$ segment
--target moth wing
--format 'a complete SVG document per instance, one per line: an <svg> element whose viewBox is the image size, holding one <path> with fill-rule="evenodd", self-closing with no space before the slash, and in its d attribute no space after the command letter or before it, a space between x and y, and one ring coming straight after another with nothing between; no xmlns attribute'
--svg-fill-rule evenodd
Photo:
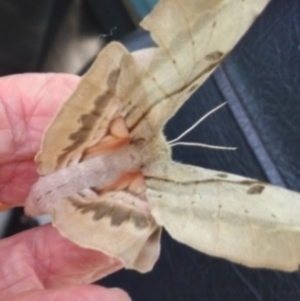
<svg viewBox="0 0 300 301"><path fill-rule="evenodd" d="M39 166L39 174L46 175L71 164L76 164L82 157L85 150L99 142L106 133L109 124L119 109L118 101L115 95L115 91L118 80L122 58L129 52L119 43L111 43L100 52L96 60L90 69L84 76L76 90L70 98L65 102L49 127L46 131L43 138L41 149L36 157L36 161Z"/></svg>
<svg viewBox="0 0 300 301"><path fill-rule="evenodd" d="M123 112L128 128L132 131L132 136L138 138L142 137L148 138L146 134L150 135L161 130L164 125L190 96L208 77L237 43L265 7L269 0L214 0L210 1L204 0L161 0L154 9L141 23L141 27L149 31L157 46L128 55L122 62L127 67L122 69L118 91L118 95L122 98L124 107Z"/></svg>
<svg viewBox="0 0 300 301"><path fill-rule="evenodd" d="M141 272L146 272L151 270L159 255L160 249L160 238L161 228L157 226L150 213L146 211L136 210L136 208L130 208L128 204L124 204L124 199L128 202L137 202L137 198L123 191L117 191L101 195L97 195L91 190L85 190L85 191L57 203L52 212L53 220L53 225L58 228L62 235L73 241L80 246L100 251L110 256L120 259L125 267L131 269L135 269Z"/></svg>
<svg viewBox="0 0 300 301"><path fill-rule="evenodd" d="M132 138L149 138L154 134L160 131L166 122L189 97L197 87L201 85L238 41L265 6L269 0L249 0L245 1L227 0L202 1L196 0L161 0L152 13L143 20L141 26L151 32L151 36L158 47L147 49L132 55L119 43L111 43L101 51L96 61L85 76L72 96L63 106L45 134L41 150L35 159L39 165L39 174L45 175L71 164L75 164L82 159L84 151L99 142L106 132L109 124L118 110L122 113Z"/></svg>
<svg viewBox="0 0 300 301"><path fill-rule="evenodd" d="M159 225L164 226L173 238L195 249L210 255L219 257L254 268L267 268L288 271L295 271L299 269L300 259L300 194L291 191L254 180L238 176L172 162L159 162L145 170L145 175L147 187L147 197L152 207L152 213Z"/></svg>
<svg viewBox="0 0 300 301"><path fill-rule="evenodd" d="M197 87L201 85L238 41L265 6L269 0L248 0L244 1L228 0L214 0L209 2L202 0L161 0L152 13L143 20L141 26L151 32L151 36L158 47L148 49L141 53L130 55L120 43L111 43L101 51L96 61L81 82L73 95L63 106L44 136L41 150L37 156L36 160L39 165L39 171L42 176L81 160L84 151L101 140L107 130L108 125L119 109L133 138L146 138L160 131L165 123L189 97Z"/></svg>

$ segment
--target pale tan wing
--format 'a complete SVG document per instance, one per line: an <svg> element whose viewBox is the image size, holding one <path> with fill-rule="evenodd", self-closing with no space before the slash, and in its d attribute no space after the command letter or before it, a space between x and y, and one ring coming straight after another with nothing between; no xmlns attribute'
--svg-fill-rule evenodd
<svg viewBox="0 0 300 301"><path fill-rule="evenodd" d="M192 166L184 165L173 162L159 162L145 170L145 175L147 187L147 197L152 207L152 213L158 224L164 226L173 238L198 250L211 255L224 258L250 267L275 269L286 271L295 271L299 269L300 261L300 194L254 180Z"/></svg>
<svg viewBox="0 0 300 301"><path fill-rule="evenodd" d="M166 122L189 97L207 78L233 48L265 7L270 0L162 0L148 16L142 21L141 25L144 29L149 30L154 41L158 47L144 50L127 57L123 62L126 66L122 71L118 88L118 93L125 103L123 114L126 118L126 122L134 137L140 138L153 129L160 131Z"/></svg>
<svg viewBox="0 0 300 301"><path fill-rule="evenodd" d="M115 87L118 81L120 69L120 63L124 55L128 53L126 49L119 43L111 43L101 51L93 65L84 76L76 90L70 98L65 102L50 126L46 131L43 139L41 149L36 158L36 160L39 165L39 171L41 175L45 175L71 164L76 164L82 157L84 150L96 144L105 134L112 119L119 109L118 102L115 96Z"/></svg>
<svg viewBox="0 0 300 301"><path fill-rule="evenodd" d="M89 71L83 78L78 88L70 99L65 103L46 133L43 141L41 150L36 158L40 174L45 175L71 164L75 164L81 160L84 151L101 140L107 130L109 124L117 111L121 111L133 138L147 138L155 132L159 132L165 123L200 84L204 81L236 43L245 32L269 0L248 0L244 1L228 0L216 0L208 2L203 0L162 0L155 9L141 24L146 29L150 30L153 38L159 47L149 49L140 54L130 55L120 43L111 43L100 53L98 58ZM122 102L120 105L115 95L116 91ZM119 74L122 63L122 71L119 77Z"/></svg>
<svg viewBox="0 0 300 301"><path fill-rule="evenodd" d="M98 196L95 191L88 189L65 200L61 200L53 210L53 225L65 236L80 246L100 251L112 257L118 258L123 263L126 268L135 269L141 272L146 272L151 270L159 255L160 249L160 238L161 228L157 226L146 205L139 199L128 192L121 191L117 191Z"/></svg>

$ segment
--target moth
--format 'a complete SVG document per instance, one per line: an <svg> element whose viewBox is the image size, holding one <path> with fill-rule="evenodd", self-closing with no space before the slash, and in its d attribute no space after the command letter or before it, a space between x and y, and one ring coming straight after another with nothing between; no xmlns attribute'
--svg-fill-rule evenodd
<svg viewBox="0 0 300 301"><path fill-rule="evenodd" d="M142 21L141 26L148 31L157 46L130 53L119 43L113 42L106 46L83 78L75 92L63 105L44 135L40 151L36 157L40 178L33 186L25 205L26 214L33 215L48 213L52 214L53 224L62 234L82 247L98 250L122 261L125 267L143 272L151 270L159 255L161 228L165 227L173 238L199 251L236 262L247 266L292 271L297 270L300 263L300 241L299 236L300 194L244 177L182 164L172 161L170 147L162 132L164 125L176 112L190 96L210 75L236 44L270 0L161 0L152 12Z"/></svg>

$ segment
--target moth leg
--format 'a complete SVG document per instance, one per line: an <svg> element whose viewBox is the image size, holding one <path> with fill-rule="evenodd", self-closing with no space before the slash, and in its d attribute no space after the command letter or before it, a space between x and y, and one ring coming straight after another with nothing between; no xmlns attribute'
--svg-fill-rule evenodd
<svg viewBox="0 0 300 301"><path fill-rule="evenodd" d="M127 128L124 119L120 116L113 119L108 128L107 135L102 138L98 143L87 149L84 153L83 159L85 160L96 156L100 154L112 152L117 150L125 146L129 143L131 139Z"/></svg>
<svg viewBox="0 0 300 301"><path fill-rule="evenodd" d="M87 150L84 154L84 159L90 158L100 154L112 152L117 150L129 144L131 140L130 135L124 120L121 116L117 116L117 117L113 119L108 128L107 133L99 142ZM146 188L144 179L141 170L131 170L127 172L122 174L116 179L111 183L105 187L101 187L101 189L93 188L101 194L103 194L112 191L116 191L125 190L142 199L146 200L145 192Z"/></svg>
<svg viewBox="0 0 300 301"><path fill-rule="evenodd" d="M141 171L139 170L137 171L131 171L123 174L110 184L100 190L99 191L99 192L104 193L112 191L118 191L122 190L127 191L138 197L142 200L146 200L145 190L146 191L145 181Z"/></svg>

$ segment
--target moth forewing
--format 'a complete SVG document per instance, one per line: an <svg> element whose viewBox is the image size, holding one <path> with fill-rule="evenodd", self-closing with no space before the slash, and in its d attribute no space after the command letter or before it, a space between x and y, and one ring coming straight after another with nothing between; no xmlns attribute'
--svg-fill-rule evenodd
<svg viewBox="0 0 300 301"><path fill-rule="evenodd" d="M120 64L123 56L127 54L127 50L119 43L111 43L101 51L93 65L82 79L73 95L64 103L50 125L45 131L40 150L36 158L38 165L40 174L45 175L53 172L70 164L75 164L81 160L83 155L84 150L101 140L106 133L109 123L113 118L118 110L115 94L115 88L118 81L118 76L120 69Z"/></svg>

